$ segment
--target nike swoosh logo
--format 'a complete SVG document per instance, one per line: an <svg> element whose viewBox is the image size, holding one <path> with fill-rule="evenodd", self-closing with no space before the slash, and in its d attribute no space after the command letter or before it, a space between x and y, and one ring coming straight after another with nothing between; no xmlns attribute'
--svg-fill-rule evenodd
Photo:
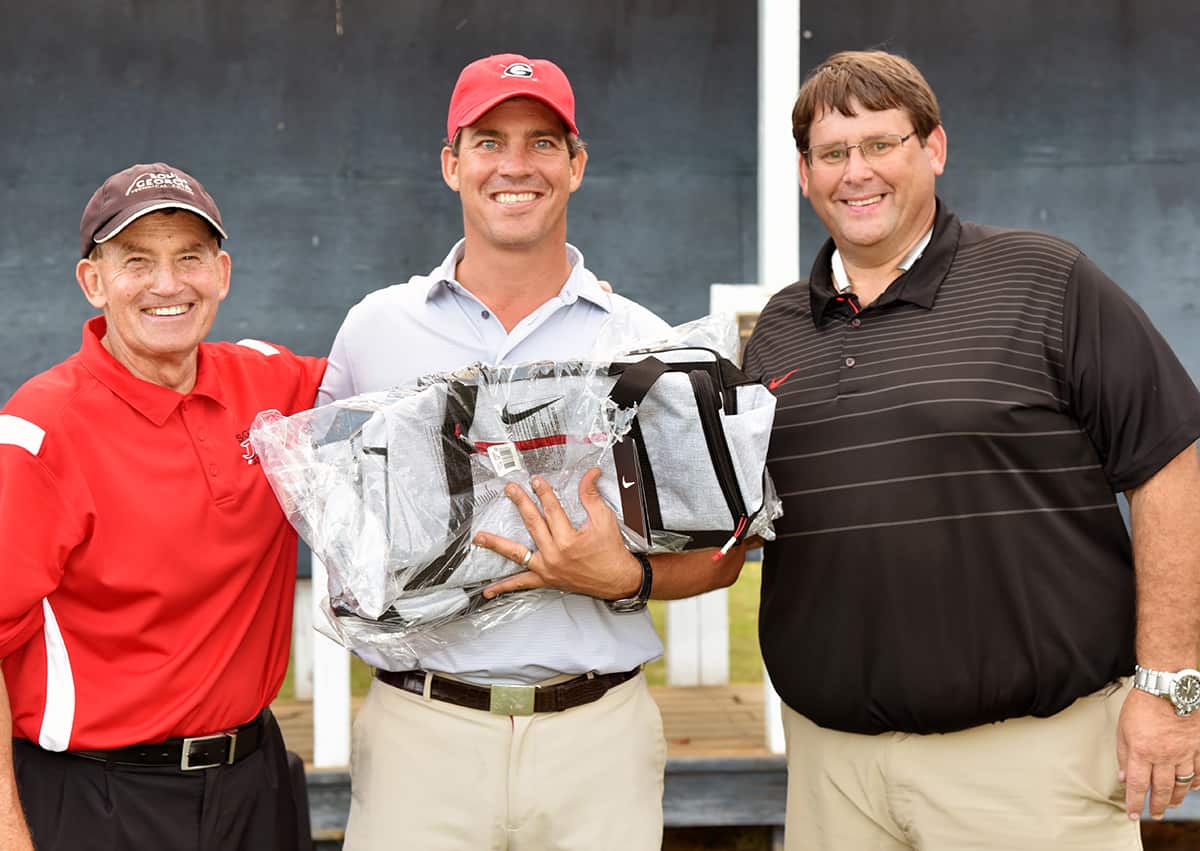
<svg viewBox="0 0 1200 851"><path fill-rule="evenodd" d="M631 481L627 481L624 477L621 477L621 485L623 489L627 489L633 486L636 482Z"/></svg>
<svg viewBox="0 0 1200 851"><path fill-rule="evenodd" d="M781 376L770 380L767 385L769 390L774 391L796 372L800 368L796 368Z"/></svg>
<svg viewBox="0 0 1200 851"><path fill-rule="evenodd" d="M500 415L501 422L510 426L530 417L542 410L554 404L563 397L558 397L519 412L511 412L507 404L503 408Z"/></svg>

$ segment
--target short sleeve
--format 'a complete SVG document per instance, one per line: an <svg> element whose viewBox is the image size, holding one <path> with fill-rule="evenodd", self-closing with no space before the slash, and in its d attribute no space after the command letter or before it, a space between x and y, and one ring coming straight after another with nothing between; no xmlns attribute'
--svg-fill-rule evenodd
<svg viewBox="0 0 1200 851"><path fill-rule="evenodd" d="M323 405L352 396L357 393L352 368L352 357L350 351L350 337L353 332L351 328L357 307L348 313L335 338L328 359L328 365L318 392L316 404Z"/></svg>
<svg viewBox="0 0 1200 851"><path fill-rule="evenodd" d="M753 332L747 341L743 350L742 367L743 372L749 375L756 376L761 374L763 370L758 354L759 346L756 342L756 338Z"/></svg>
<svg viewBox="0 0 1200 851"><path fill-rule="evenodd" d="M294 355L299 373L299 381L294 412L305 410L312 407L316 402L320 386L327 371L327 360L323 358Z"/></svg>
<svg viewBox="0 0 1200 851"><path fill-rule="evenodd" d="M262 401L263 405L276 408L289 415L309 409L314 405L319 387L326 370L327 359L296 354L286 347L256 339L243 339L231 350L239 354L233 359L224 361L226 369L236 370L249 369L244 379L267 396ZM258 353L251 356L246 350ZM218 346L214 351L222 350Z"/></svg>
<svg viewBox="0 0 1200 851"><path fill-rule="evenodd" d="M58 483L39 457L26 446L6 442L0 432L0 587L5 591L0 596L0 658L5 658L29 640L43 625L41 602L59 586L68 555L83 537L86 524L65 505ZM4 416L8 426L20 418Z"/></svg>
<svg viewBox="0 0 1200 851"><path fill-rule="evenodd" d="M1072 412L1091 439L1102 460L1105 472L1114 491L1124 491L1142 484L1200 436L1200 392L1182 364L1141 308L1088 258L1081 254L1072 268L1064 304L1064 336L1067 391Z"/></svg>

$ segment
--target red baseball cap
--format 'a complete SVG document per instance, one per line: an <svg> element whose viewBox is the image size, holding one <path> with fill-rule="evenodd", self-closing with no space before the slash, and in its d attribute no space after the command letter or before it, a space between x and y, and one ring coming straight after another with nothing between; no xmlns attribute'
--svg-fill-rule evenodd
<svg viewBox="0 0 1200 851"><path fill-rule="evenodd" d="M574 117L575 100L571 86L564 72L552 61L541 59L532 59L516 54L499 54L475 61L465 67L459 77L450 100L446 138L451 141L459 129L472 124L488 111L503 101L517 97L530 97L543 102L558 114L572 133L579 134Z"/></svg>
<svg viewBox="0 0 1200 851"><path fill-rule="evenodd" d="M199 182L181 169L160 162L151 164L135 164L109 177L94 193L84 209L80 224L81 256L86 258L94 246L110 239L139 217L163 209L183 209L198 215L209 223L222 238L227 238L216 203Z"/></svg>

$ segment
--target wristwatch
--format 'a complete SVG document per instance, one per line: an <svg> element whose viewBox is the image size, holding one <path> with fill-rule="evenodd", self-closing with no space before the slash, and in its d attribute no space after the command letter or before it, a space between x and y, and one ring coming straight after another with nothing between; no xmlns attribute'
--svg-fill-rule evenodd
<svg viewBox="0 0 1200 851"><path fill-rule="evenodd" d="M651 594L653 575L651 563L648 557L641 553L630 553L640 562L642 569L642 583L634 596L605 602L612 611L619 613L628 613L642 611L646 606Z"/></svg>
<svg viewBox="0 0 1200 851"><path fill-rule="evenodd" d="M1193 669L1185 669L1175 672L1162 672L1135 665L1133 686L1152 695L1166 698L1173 706L1177 715L1184 717L1189 715L1200 706L1200 671Z"/></svg>

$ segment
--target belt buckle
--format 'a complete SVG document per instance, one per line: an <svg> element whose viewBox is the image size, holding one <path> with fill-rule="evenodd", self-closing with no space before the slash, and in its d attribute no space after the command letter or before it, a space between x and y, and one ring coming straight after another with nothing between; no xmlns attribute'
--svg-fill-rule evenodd
<svg viewBox="0 0 1200 851"><path fill-rule="evenodd" d="M182 771L200 770L217 767L223 764L233 764L236 752L237 734L236 730L198 737L188 737L183 740L180 767ZM229 739L228 759L210 763L198 764L191 764L191 746L195 743L209 741L218 739Z"/></svg>
<svg viewBox="0 0 1200 851"><path fill-rule="evenodd" d="M489 691L490 698L489 711L494 714L516 716L526 716L534 714L535 696L536 685L491 685Z"/></svg>

